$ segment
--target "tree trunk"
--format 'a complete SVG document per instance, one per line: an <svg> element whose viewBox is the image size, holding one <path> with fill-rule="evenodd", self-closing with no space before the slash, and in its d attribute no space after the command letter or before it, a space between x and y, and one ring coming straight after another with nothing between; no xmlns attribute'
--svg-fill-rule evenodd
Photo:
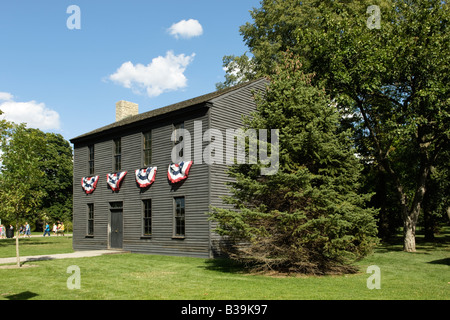
<svg viewBox="0 0 450 320"><path fill-rule="evenodd" d="M415 231L416 227L416 223L409 215L404 221L404 243L403 247L404 251L409 252L415 252L416 250Z"/></svg>
<svg viewBox="0 0 450 320"><path fill-rule="evenodd" d="M16 259L17 267L18 267L22 266L20 264L19 247L19 224L20 223L16 222Z"/></svg>
<svg viewBox="0 0 450 320"><path fill-rule="evenodd" d="M403 217L404 219L404 251L409 252L416 252L415 233L416 226L426 191L426 182L429 175L431 169L430 165L423 167L420 176L418 180L418 187L415 193L413 201L410 210L407 209L407 202L401 204L406 206Z"/></svg>

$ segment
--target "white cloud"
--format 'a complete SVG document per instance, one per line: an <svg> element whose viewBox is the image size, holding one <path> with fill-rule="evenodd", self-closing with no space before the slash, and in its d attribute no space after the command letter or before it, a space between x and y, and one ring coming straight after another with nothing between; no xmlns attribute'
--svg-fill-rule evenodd
<svg viewBox="0 0 450 320"><path fill-rule="evenodd" d="M188 20L182 20L177 23L174 23L168 30L170 34L174 36L178 39L180 37L185 38L189 38L202 35L203 33L203 29L201 25L198 20L190 19Z"/></svg>
<svg viewBox="0 0 450 320"><path fill-rule="evenodd" d="M9 94L11 93L4 92L0 92L0 101L8 101L13 99L13 95Z"/></svg>
<svg viewBox="0 0 450 320"><path fill-rule="evenodd" d="M4 112L0 117L0 119L5 119L12 122L19 123L26 123L28 127L35 128L42 130L60 129L60 120L59 115L57 112L46 107L44 103L38 103L34 100L27 102L20 102L14 101L12 94L5 92L0 92L0 110Z"/></svg>
<svg viewBox="0 0 450 320"><path fill-rule="evenodd" d="M165 57L159 56L153 59L148 65L138 64L134 65L129 61L122 64L115 73L109 76L110 80L134 91L133 92L141 94L144 89L149 97L155 97L167 91L171 91L181 89L187 86L187 79L184 74L185 69L194 59L195 53L189 56L183 54L175 55L172 51L168 51Z"/></svg>

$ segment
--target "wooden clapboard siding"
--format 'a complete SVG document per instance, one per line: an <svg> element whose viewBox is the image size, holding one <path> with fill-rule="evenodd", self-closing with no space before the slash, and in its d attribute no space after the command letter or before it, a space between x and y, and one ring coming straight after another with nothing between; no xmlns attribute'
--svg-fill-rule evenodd
<svg viewBox="0 0 450 320"><path fill-rule="evenodd" d="M212 93L163 108L134 116L83 135L71 140L74 145L74 167L73 214L74 220L73 245L75 250L106 249L110 247L110 202L123 201L123 249L134 252L202 257L211 257L216 250L214 243L220 239L211 231L214 227L206 214L211 206L224 206L220 197L228 194L225 184L229 179L226 173L226 164L209 165L203 161L194 160L187 180L174 187L167 180L167 170L170 163L173 144L170 138L173 130L173 124L184 120L184 126L191 134L191 154L194 158L194 122L200 121L202 126L202 137L207 128L214 128L222 131L225 144L225 132L227 128L238 128L242 127L241 114L247 114L255 108L251 90L263 88L265 81L256 81L227 90ZM155 181L147 190L141 190L136 183L134 171L143 167L143 133L152 129L152 165L158 168ZM107 187L106 175L113 172L113 138L122 138L122 171L128 172L117 193ZM89 175L88 160L88 147L92 143L95 147L95 175L99 175L99 181L95 191L87 196L81 187L81 178ZM184 239L174 238L174 198L178 196L185 196L185 235ZM143 237L143 201L150 198L152 202L152 237ZM94 237L87 236L88 203L94 203ZM202 140L202 152L209 143Z"/></svg>
<svg viewBox="0 0 450 320"><path fill-rule="evenodd" d="M211 109L211 127L220 130L223 134L223 140L225 145L226 141L225 133L227 129L237 129L243 127L242 116L248 116L255 110L256 106L253 95L264 90L267 82L264 79L253 83L239 90L223 95L212 100L213 106ZM223 154L224 156L224 164L212 164L211 169L214 173L214 183L210 185L211 201L211 206L226 208L232 208L223 202L223 197L230 196L229 187L225 184L232 181L227 172L228 168L225 157L226 153L226 149L224 144ZM216 227L216 223L211 223L211 243L214 253L220 255L219 241L222 239L212 230Z"/></svg>
<svg viewBox="0 0 450 320"><path fill-rule="evenodd" d="M202 109L185 113L182 117L153 122L142 123L135 128L97 140L88 141L80 145L75 145L74 178L74 244L75 250L98 249L105 249L109 247L109 202L123 201L123 249L136 252L198 256L209 257L209 223L205 213L208 209L209 202L208 185L208 164L192 164L189 177L175 189L167 180L167 169L171 161L171 151L174 143L170 140L174 122L184 121L187 131L194 132L194 121L202 121L204 132L208 127L208 107ZM155 182L143 192L136 184L134 171L143 166L143 133L152 129L152 165L158 168ZM113 138L122 138L122 171L128 171L117 193L107 187L106 174L113 172ZM92 194L86 195L81 187L81 178L88 175L88 147L92 142L95 147L95 174L100 176L97 188ZM178 196L184 196L186 205L185 214L185 239L173 239L174 218L173 213L173 199ZM152 237L143 239L142 235L143 204L144 199L152 199ZM95 203L94 237L86 237L87 225L88 203Z"/></svg>

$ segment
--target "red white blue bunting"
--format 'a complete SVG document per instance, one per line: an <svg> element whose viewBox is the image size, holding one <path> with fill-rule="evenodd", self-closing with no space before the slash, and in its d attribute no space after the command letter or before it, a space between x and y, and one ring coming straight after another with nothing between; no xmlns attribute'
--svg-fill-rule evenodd
<svg viewBox="0 0 450 320"><path fill-rule="evenodd" d="M120 189L120 184L123 179L127 173L127 171L122 171L124 172L120 172L111 174L107 174L107 182L113 191L119 191Z"/></svg>
<svg viewBox="0 0 450 320"><path fill-rule="evenodd" d="M81 180L82 187L86 194L90 194L91 193L96 189L97 183L99 179L99 176L94 176L92 177L83 177Z"/></svg>
<svg viewBox="0 0 450 320"><path fill-rule="evenodd" d="M136 181L140 187L141 188L145 188L151 185L155 180L156 175L157 167L146 167L148 168L144 168L135 170L136 180Z"/></svg>
<svg viewBox="0 0 450 320"><path fill-rule="evenodd" d="M171 183L176 183L181 181L187 178L188 176L189 171L193 163L193 161L183 161L179 163L180 164L174 163L170 164L168 168L168 178Z"/></svg>

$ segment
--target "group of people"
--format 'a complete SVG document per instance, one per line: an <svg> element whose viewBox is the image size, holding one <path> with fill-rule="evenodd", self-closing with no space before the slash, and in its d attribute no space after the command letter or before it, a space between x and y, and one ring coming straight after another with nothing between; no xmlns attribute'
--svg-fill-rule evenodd
<svg viewBox="0 0 450 320"><path fill-rule="evenodd" d="M52 231L54 235L57 235L62 234L64 237L64 229L65 231L64 223L59 221L57 221L57 224L53 223ZM50 227L48 223L46 223L43 236L44 236L44 238L47 233L49 237L50 235Z"/></svg>
<svg viewBox="0 0 450 320"><path fill-rule="evenodd" d="M56 222L58 223L53 223L53 226L51 230L50 227L48 223L46 223L43 236L44 236L44 238L47 233L50 237L50 231L52 231L54 235L58 235L62 234L64 237L65 228L64 223L59 221ZM27 221L24 225L20 225L19 228L19 237L26 237L31 238L31 233L30 226ZM7 227L2 224L0 226L0 237L3 239L7 238L6 233ZM13 230L14 228L11 224L8 229Z"/></svg>
<svg viewBox="0 0 450 320"><path fill-rule="evenodd" d="M19 228L19 237L28 237L28 239L31 235L30 225L29 225L27 221L24 225L20 225ZM3 224L1 225L0 226L0 237L3 239L7 238L6 237L6 229L7 229ZM11 225L9 227L10 231L13 232L14 227Z"/></svg>
<svg viewBox="0 0 450 320"><path fill-rule="evenodd" d="M0 226L0 237L3 239L7 238L6 237L6 231L7 227L2 224ZM13 226L11 225L8 227L12 230L13 230Z"/></svg>

